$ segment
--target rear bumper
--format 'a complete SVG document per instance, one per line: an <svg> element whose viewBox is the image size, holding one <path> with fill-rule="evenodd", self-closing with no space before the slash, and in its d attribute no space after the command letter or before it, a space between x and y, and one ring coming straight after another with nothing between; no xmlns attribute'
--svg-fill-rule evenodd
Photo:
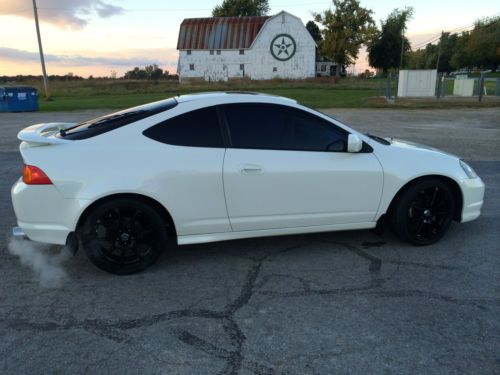
<svg viewBox="0 0 500 375"><path fill-rule="evenodd" d="M465 179L460 181L461 188L463 195L463 206L461 218L461 222L466 222L471 221L479 217L481 213L481 209L483 205L484 198L485 186L482 180L479 177L474 179Z"/></svg>
<svg viewBox="0 0 500 375"><path fill-rule="evenodd" d="M20 180L13 185L11 192L12 201L17 220L18 227L17 232L20 236L22 231L27 238L34 241L53 244L66 245L69 234L74 231L79 217L84 208L88 204L88 200L70 199L64 198L54 185L27 185Z"/></svg>
<svg viewBox="0 0 500 375"><path fill-rule="evenodd" d="M17 226L12 228L12 236L16 239L26 239L27 237L22 228Z"/></svg>

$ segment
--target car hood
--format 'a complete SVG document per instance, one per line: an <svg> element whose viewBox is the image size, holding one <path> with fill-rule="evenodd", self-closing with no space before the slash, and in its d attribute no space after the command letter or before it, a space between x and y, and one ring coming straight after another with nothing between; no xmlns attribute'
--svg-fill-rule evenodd
<svg viewBox="0 0 500 375"><path fill-rule="evenodd" d="M396 148L413 150L419 152L419 151L426 152L430 152L448 156L459 159L458 156L436 148L429 146L409 141L405 140L398 139L392 138L384 138L389 142L391 147L396 147Z"/></svg>

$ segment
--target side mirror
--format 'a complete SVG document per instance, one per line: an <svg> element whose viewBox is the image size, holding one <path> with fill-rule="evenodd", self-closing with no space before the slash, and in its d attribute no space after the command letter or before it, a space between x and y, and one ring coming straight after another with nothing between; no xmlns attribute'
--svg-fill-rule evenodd
<svg viewBox="0 0 500 375"><path fill-rule="evenodd" d="M349 134L348 136L348 140L347 151L350 153L356 153L360 152L363 146L363 143L359 136L355 134Z"/></svg>

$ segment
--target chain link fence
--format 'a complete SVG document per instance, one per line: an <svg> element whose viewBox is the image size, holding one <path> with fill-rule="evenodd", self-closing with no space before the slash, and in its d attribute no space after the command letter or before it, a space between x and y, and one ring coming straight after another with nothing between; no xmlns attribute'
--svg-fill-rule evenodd
<svg viewBox="0 0 500 375"><path fill-rule="evenodd" d="M475 77L455 77L440 73L436 79L435 94L435 98L439 99L447 97L462 97L477 98L480 102L484 97L493 96L500 97L500 77L487 77L483 76ZM398 74L389 74L387 78L379 81L378 91L380 96L385 96L387 100L394 100L397 98L398 80ZM470 92L470 95L458 95L455 85L458 85L457 81L464 80L462 79L470 80L472 85Z"/></svg>

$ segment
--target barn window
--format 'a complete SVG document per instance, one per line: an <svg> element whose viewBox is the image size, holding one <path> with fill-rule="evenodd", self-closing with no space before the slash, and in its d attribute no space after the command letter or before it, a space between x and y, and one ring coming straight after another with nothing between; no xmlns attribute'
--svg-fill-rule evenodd
<svg viewBox="0 0 500 375"><path fill-rule="evenodd" d="M242 49L240 49L239 52L240 55L244 55L244 52L246 52Z"/></svg>
<svg viewBox="0 0 500 375"><path fill-rule="evenodd" d="M187 50L187 55L191 55L192 51L191 50Z"/></svg>
<svg viewBox="0 0 500 375"><path fill-rule="evenodd" d="M214 55L214 50L210 50L210 55Z"/></svg>
<svg viewBox="0 0 500 375"><path fill-rule="evenodd" d="M217 55L221 55L221 50L217 50Z"/></svg>
<svg viewBox="0 0 500 375"><path fill-rule="evenodd" d="M321 71L324 72L326 71L326 66L327 65L323 64L321 66Z"/></svg>
<svg viewBox="0 0 500 375"><path fill-rule="evenodd" d="M189 69L192 71L196 70L195 69L194 64L189 64Z"/></svg>
<svg viewBox="0 0 500 375"><path fill-rule="evenodd" d="M244 64L240 64L240 70L242 70L243 72L244 68Z"/></svg>
<svg viewBox="0 0 500 375"><path fill-rule="evenodd" d="M277 72L277 67L273 67L273 72Z"/></svg>

